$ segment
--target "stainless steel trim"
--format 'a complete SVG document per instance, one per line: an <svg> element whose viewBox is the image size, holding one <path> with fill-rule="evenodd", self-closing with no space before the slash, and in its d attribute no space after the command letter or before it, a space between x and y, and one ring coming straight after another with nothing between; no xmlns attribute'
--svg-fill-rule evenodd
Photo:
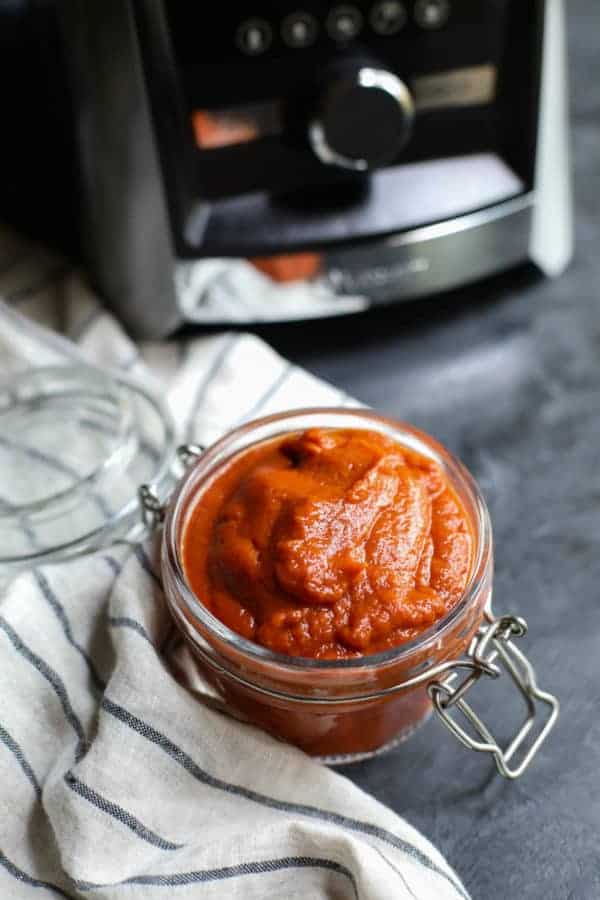
<svg viewBox="0 0 600 900"><path fill-rule="evenodd" d="M139 40L131 2L89 3L84 0L64 0L57 5L66 36L64 44L73 92L74 111L82 172L82 227L84 250L94 286L136 336L155 339L171 332L180 324L173 274L175 262L170 219L154 124L152 118Z"/></svg>
<svg viewBox="0 0 600 900"><path fill-rule="evenodd" d="M439 238L488 224L534 206L536 197L534 192L529 192L495 205L491 207L431 225L394 235L386 239L385 243L389 246L401 246Z"/></svg>
<svg viewBox="0 0 600 900"><path fill-rule="evenodd" d="M214 296L209 279L203 281L196 299L191 294L182 305L183 319L199 323L297 320L340 315L361 310L372 304L408 301L466 285L528 260L528 246L536 195L527 193L473 212L426 226L358 242L343 242L329 247L324 254L323 277L303 286L306 300L292 311L283 309L284 302L278 303L277 286L270 288L261 301L256 294L252 306L236 304L230 295L227 306L220 303L218 278Z"/></svg>
<svg viewBox="0 0 600 900"><path fill-rule="evenodd" d="M374 304L414 299L460 287L508 268L526 260L535 198L533 194L526 194L500 204L457 218L381 239L348 246L340 245L327 253L326 268L329 284L341 298L348 295L362 296Z"/></svg>

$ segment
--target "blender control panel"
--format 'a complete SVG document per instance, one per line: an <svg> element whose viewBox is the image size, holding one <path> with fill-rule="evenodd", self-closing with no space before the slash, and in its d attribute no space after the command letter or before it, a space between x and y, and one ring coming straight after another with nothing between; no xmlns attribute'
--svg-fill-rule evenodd
<svg viewBox="0 0 600 900"><path fill-rule="evenodd" d="M241 20L235 32L235 43L242 53L252 56L260 55L268 50L275 41L285 47L296 50L308 49L319 42L330 42L334 45L341 46L360 37L392 37L399 34L412 21L420 28L431 30L443 28L448 22L452 12L451 0L422 0L409 4L399 0L379 0L367 8L347 3L335 5L316 13L300 8L276 17L274 21L252 16Z"/></svg>
<svg viewBox="0 0 600 900"><path fill-rule="evenodd" d="M219 102L249 96L263 96L286 90L320 66L337 58L363 54L370 55L399 75L436 71L496 58L501 51L505 34L505 22L510 0L356 0L344 3L327 3L310 0L295 2L268 2L257 0L251 4L212 6L208 17L205 4L190 4L188 0L165 0L164 6L174 55L178 66L185 75L186 89L191 99ZM202 81L202 71L211 76Z"/></svg>
<svg viewBox="0 0 600 900"><path fill-rule="evenodd" d="M256 206L258 222L277 212L276 230L282 244L299 242L295 231L298 218L317 208L331 210L331 238L335 237L338 219L353 210L351 233L365 233L365 208L370 208L371 230L386 229L376 197L379 176L400 177L406 168L437 161L493 156L514 173L514 184L530 186L535 158L537 98L544 0L350 0L328 3L317 0L255 0L251 3L210 5L180 0L137 0L138 27L170 204L185 236L182 246L207 247L207 214L215 235L217 217L225 223L214 244L238 246L232 235L241 219L240 210Z"/></svg>
<svg viewBox="0 0 600 900"><path fill-rule="evenodd" d="M505 43L509 0L355 0L341 3L305 2L265 2L212 8L208 19L203 5L183 0L166 0L164 7L170 44L196 155L195 167L209 199L258 190L285 193L313 185L337 184L371 170L413 160L483 150L493 144L494 110Z"/></svg>

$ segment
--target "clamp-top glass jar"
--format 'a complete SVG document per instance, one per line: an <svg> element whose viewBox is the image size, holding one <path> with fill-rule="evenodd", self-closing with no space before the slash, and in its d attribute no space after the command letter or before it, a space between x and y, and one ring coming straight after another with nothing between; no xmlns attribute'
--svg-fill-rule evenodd
<svg viewBox="0 0 600 900"><path fill-rule="evenodd" d="M525 621L513 616L492 617L491 606L493 560L491 527L487 508L476 484L464 467L434 440L412 428L363 410L317 409L278 414L237 428L204 452L201 448L188 448L190 466L165 510L150 487L141 491L148 518L166 519L162 547L162 573L168 605L202 672L229 706L262 728L328 762L349 762L379 753L407 738L434 709L460 742L475 750L492 753L501 774L515 779L526 769L558 717L558 700L537 687L533 670L513 641L526 632ZM379 653L344 660L323 660L287 656L270 650L237 634L215 617L189 586L182 561L182 540L187 521L210 485L234 457L249 447L285 434L311 429L369 429L437 462L462 504L470 520L475 543L469 580L460 601L442 618L413 641ZM464 698L481 677L497 678L503 665L527 704L527 718L507 748L501 749L488 728ZM531 734L541 704L548 712L533 741ZM471 726L468 731L454 716L452 710L461 712Z"/></svg>

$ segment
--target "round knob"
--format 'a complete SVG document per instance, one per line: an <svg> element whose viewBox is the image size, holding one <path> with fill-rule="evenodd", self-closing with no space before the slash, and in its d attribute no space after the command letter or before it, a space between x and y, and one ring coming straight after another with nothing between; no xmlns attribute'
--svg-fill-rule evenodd
<svg viewBox="0 0 600 900"><path fill-rule="evenodd" d="M337 75L326 88L319 102L317 116L309 126L309 139L315 154L324 163L362 171L384 165L393 161L410 137L414 116L414 106L408 87L392 72L368 67L362 67L350 73L346 72Z"/></svg>

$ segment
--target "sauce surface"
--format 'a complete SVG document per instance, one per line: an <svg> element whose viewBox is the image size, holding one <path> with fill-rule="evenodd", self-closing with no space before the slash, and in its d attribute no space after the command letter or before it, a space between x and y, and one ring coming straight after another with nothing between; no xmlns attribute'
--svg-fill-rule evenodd
<svg viewBox="0 0 600 900"><path fill-rule="evenodd" d="M410 641L441 618L461 599L471 571L473 539L468 515L437 463L377 432L357 429L312 429L262 442L237 454L213 480L192 509L184 529L181 549L185 574L194 593L213 614L235 632L274 651L288 655L322 659L343 659L375 653Z"/></svg>

